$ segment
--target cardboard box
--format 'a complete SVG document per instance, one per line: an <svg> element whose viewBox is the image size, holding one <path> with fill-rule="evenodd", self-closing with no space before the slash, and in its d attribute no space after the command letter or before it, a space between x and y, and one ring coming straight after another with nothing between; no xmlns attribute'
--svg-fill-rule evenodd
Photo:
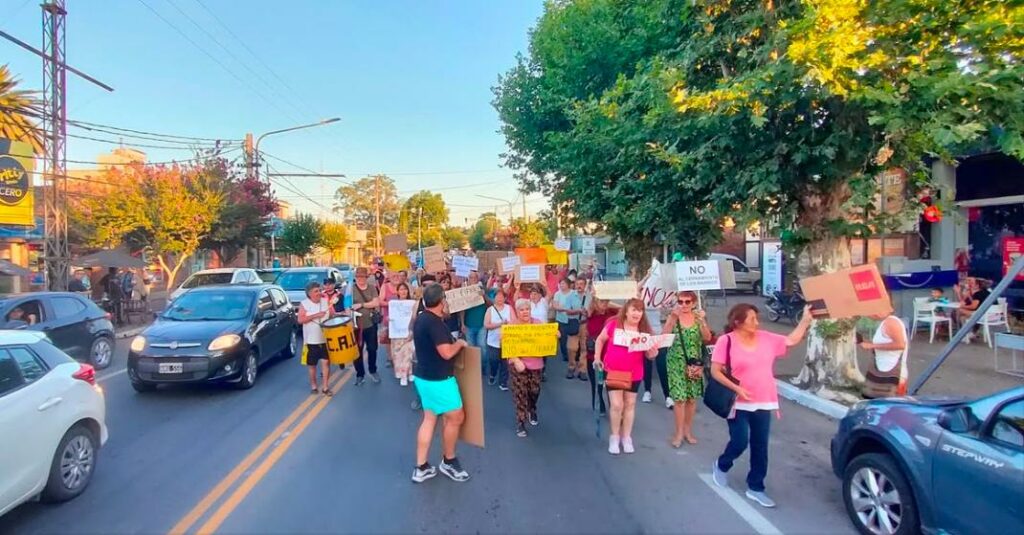
<svg viewBox="0 0 1024 535"><path fill-rule="evenodd" d="M408 247L407 238L406 234L392 234L384 236L384 250L387 252L399 252L403 253L407 251Z"/></svg>
<svg viewBox="0 0 1024 535"><path fill-rule="evenodd" d="M427 273L436 273L445 272L447 269L447 265L444 258L444 251L442 247L438 245L423 248L423 252L424 268Z"/></svg>
<svg viewBox="0 0 1024 535"><path fill-rule="evenodd" d="M485 438L482 366L480 349L473 347L466 347L455 358L455 376L463 403L465 414L465 420L460 430L459 439L468 444L483 448L485 444Z"/></svg>
<svg viewBox="0 0 1024 535"><path fill-rule="evenodd" d="M872 263L804 279L799 282L807 302L812 305L812 315L816 318L842 319L864 316L884 315L891 312L892 306L889 295L876 265Z"/></svg>
<svg viewBox="0 0 1024 535"><path fill-rule="evenodd" d="M510 253L503 251L476 251L476 256L479 260L479 267L478 269L482 275L491 270L500 270L500 260L503 258L509 258Z"/></svg>

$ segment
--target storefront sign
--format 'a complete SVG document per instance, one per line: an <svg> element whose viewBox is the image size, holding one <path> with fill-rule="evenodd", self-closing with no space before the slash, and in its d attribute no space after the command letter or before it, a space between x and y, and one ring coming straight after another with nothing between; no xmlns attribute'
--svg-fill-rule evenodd
<svg viewBox="0 0 1024 535"><path fill-rule="evenodd" d="M23 226L30 227L35 225L31 174L34 169L34 162L31 146L22 142L0 139L0 224Z"/></svg>
<svg viewBox="0 0 1024 535"><path fill-rule="evenodd" d="M906 200L907 192L906 194L907 173L903 169L897 168L891 168L878 175L878 181L880 186L881 196L881 206L883 211L888 214L898 214L903 210Z"/></svg>
<svg viewBox="0 0 1024 535"><path fill-rule="evenodd" d="M763 249L762 291L764 296L770 297L777 291L782 291L783 285L783 254L781 242L763 242Z"/></svg>
<svg viewBox="0 0 1024 535"><path fill-rule="evenodd" d="M1012 265L1024 252L1024 237L1004 237L1002 244L1003 268L1003 275L1005 276ZM1024 273L1019 273L1014 280L1020 281L1024 280Z"/></svg>
<svg viewBox="0 0 1024 535"><path fill-rule="evenodd" d="M592 237L584 237L580 238L581 250L582 254L589 255L596 255L596 239Z"/></svg>

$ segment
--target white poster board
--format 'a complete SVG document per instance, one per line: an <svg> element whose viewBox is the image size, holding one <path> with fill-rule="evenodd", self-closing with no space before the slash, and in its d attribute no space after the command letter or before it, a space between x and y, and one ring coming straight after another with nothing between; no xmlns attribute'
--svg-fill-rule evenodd
<svg viewBox="0 0 1024 535"><path fill-rule="evenodd" d="M675 334L653 334L628 331L621 329L615 329L613 337L613 343L619 346L626 347L631 351L646 351L653 348L666 348L671 346L674 341Z"/></svg>
<svg viewBox="0 0 1024 535"><path fill-rule="evenodd" d="M410 328L413 312L417 304L417 300L390 300L388 303L388 328L389 338L396 339L407 338L411 336Z"/></svg>
<svg viewBox="0 0 1024 535"><path fill-rule="evenodd" d="M762 290L764 296L772 296L777 291L781 291L783 283L783 267L784 257L782 249L782 242L763 242L763 249Z"/></svg>
<svg viewBox="0 0 1024 535"><path fill-rule="evenodd" d="M691 261L675 263L677 291L693 291L716 290L723 288L719 262L715 260L708 260L704 261Z"/></svg>
<svg viewBox="0 0 1024 535"><path fill-rule="evenodd" d="M521 263L521 260L519 256L508 256L500 259L500 269L501 273L506 274L515 273L518 267Z"/></svg>
<svg viewBox="0 0 1024 535"><path fill-rule="evenodd" d="M475 271L478 270L479 264L479 259L475 257L461 256L457 255L452 258L452 265L457 276L462 277L468 277L471 271Z"/></svg>
<svg viewBox="0 0 1024 535"><path fill-rule="evenodd" d="M484 301L481 287L478 285L474 285L453 289L445 292L445 296L449 308L449 312L453 314L476 306L483 305Z"/></svg>
<svg viewBox="0 0 1024 535"><path fill-rule="evenodd" d="M561 238L555 240L554 245L556 251L569 251L571 248L571 241L568 239Z"/></svg>
<svg viewBox="0 0 1024 535"><path fill-rule="evenodd" d="M625 281L593 281L594 295L599 299L610 300L629 300L637 297L637 282L629 280Z"/></svg>
<svg viewBox="0 0 1024 535"><path fill-rule="evenodd" d="M519 282L543 282L543 277L544 265L533 264L531 265L523 265L519 266Z"/></svg>

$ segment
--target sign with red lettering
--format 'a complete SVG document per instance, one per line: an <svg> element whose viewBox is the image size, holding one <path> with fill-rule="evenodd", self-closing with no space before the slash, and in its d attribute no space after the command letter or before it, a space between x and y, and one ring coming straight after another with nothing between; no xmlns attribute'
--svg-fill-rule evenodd
<svg viewBox="0 0 1024 535"><path fill-rule="evenodd" d="M1003 275L1005 276L1012 265L1024 252L1024 237L1004 237L1002 243L1003 265ZM1024 273L1021 273L1016 276L1015 280L1019 281L1024 280Z"/></svg>
<svg viewBox="0 0 1024 535"><path fill-rule="evenodd" d="M817 318L827 318L838 319L891 314L892 306L889 296L876 264L868 264L800 280L800 285L807 301L812 307L812 314Z"/></svg>
<svg viewBox="0 0 1024 535"><path fill-rule="evenodd" d="M849 276L857 296L858 300L863 301L875 300L881 298L881 291L875 280L872 273L868 271L852 272Z"/></svg>

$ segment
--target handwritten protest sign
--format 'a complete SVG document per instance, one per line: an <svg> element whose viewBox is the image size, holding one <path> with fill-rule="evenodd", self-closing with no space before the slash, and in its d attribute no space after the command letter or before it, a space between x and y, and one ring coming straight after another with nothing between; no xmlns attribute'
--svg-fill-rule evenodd
<svg viewBox="0 0 1024 535"><path fill-rule="evenodd" d="M388 252L405 252L408 248L407 238L406 234L392 234L384 237L384 250Z"/></svg>
<svg viewBox="0 0 1024 535"><path fill-rule="evenodd" d="M456 255L452 260L453 267L455 270L457 276L462 277L468 277L471 271L479 270L479 259L475 257L460 256Z"/></svg>
<svg viewBox="0 0 1024 535"><path fill-rule="evenodd" d="M389 271L400 271L409 269L411 266L409 259L403 254L386 254L383 259Z"/></svg>
<svg viewBox="0 0 1024 535"><path fill-rule="evenodd" d="M533 357L546 357L553 356L557 353L558 323L543 323L541 324L507 324L501 326L502 358Z"/></svg>
<svg viewBox="0 0 1024 535"><path fill-rule="evenodd" d="M571 247L571 240L566 239L562 238L563 239L555 239L554 246L555 250L565 252L570 251Z"/></svg>
<svg viewBox="0 0 1024 535"><path fill-rule="evenodd" d="M456 288L445 292L445 296L449 307L449 312L453 314L470 308L484 304L481 287L477 286L467 286L460 288Z"/></svg>
<svg viewBox="0 0 1024 535"><path fill-rule="evenodd" d="M388 334L391 339L408 338L410 335L410 327L413 311L416 307L417 301L413 300L390 300L388 303Z"/></svg>
<svg viewBox="0 0 1024 535"><path fill-rule="evenodd" d="M509 256L499 259L498 264L498 268L501 273L504 274L514 273L521 264L521 260L519 256Z"/></svg>
<svg viewBox="0 0 1024 535"><path fill-rule="evenodd" d="M430 273L444 272L447 268L444 258L444 251L442 247L438 245L423 248L423 262L425 270Z"/></svg>
<svg viewBox="0 0 1024 535"><path fill-rule="evenodd" d="M670 347L674 340L675 334L652 334L628 331L621 329L615 329L613 339L615 345L626 347L631 351L646 351L653 348L661 348Z"/></svg>
<svg viewBox="0 0 1024 535"><path fill-rule="evenodd" d="M521 259L521 264L538 264L542 265L548 263L547 253L543 248L537 247L532 248L516 248L515 251L516 255Z"/></svg>
<svg viewBox="0 0 1024 535"><path fill-rule="evenodd" d="M519 265L519 282L543 282L543 265Z"/></svg>
<svg viewBox="0 0 1024 535"><path fill-rule="evenodd" d="M634 281L593 281L595 295L598 299L615 300L627 300L637 297L637 283Z"/></svg>

